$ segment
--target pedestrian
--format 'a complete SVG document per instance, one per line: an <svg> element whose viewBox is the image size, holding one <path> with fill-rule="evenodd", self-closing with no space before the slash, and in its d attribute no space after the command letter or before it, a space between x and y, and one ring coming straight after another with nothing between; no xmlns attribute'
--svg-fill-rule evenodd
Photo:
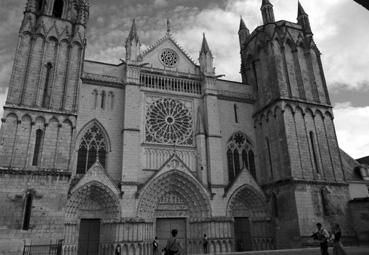
<svg viewBox="0 0 369 255"><path fill-rule="evenodd" d="M342 242L341 243L342 232L340 227L339 224L335 224L332 232L333 234L333 239L332 237L333 243L333 255L347 255L347 254L344 249Z"/></svg>
<svg viewBox="0 0 369 255"><path fill-rule="evenodd" d="M180 244L178 240L177 241L177 236L178 232L177 229L173 229L171 232L172 237L168 239L165 249L165 255L180 255L181 249L182 249Z"/></svg>
<svg viewBox="0 0 369 255"><path fill-rule="evenodd" d="M153 244L153 255L158 255L158 248L157 237L155 236L154 240L152 244Z"/></svg>
<svg viewBox="0 0 369 255"><path fill-rule="evenodd" d="M318 240L320 243L321 255L329 255L328 250L328 241L330 236L328 231L324 228L323 228L321 223L317 223L316 226L317 226L317 230L311 237L315 238L314 239L314 240Z"/></svg>
<svg viewBox="0 0 369 255"><path fill-rule="evenodd" d="M119 244L117 244L115 250L115 255L121 255L121 245Z"/></svg>
<svg viewBox="0 0 369 255"><path fill-rule="evenodd" d="M203 250L204 254L207 254L208 252L208 239L206 234L204 234L204 236L202 240Z"/></svg>

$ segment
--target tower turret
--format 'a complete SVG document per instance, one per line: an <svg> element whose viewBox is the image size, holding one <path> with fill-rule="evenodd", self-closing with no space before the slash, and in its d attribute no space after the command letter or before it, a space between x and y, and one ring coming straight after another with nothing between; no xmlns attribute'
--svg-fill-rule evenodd
<svg viewBox="0 0 369 255"><path fill-rule="evenodd" d="M299 0L298 5L298 17L297 15L298 24L300 24L301 25L305 35L312 35L312 33L309 18L302 6Z"/></svg>
<svg viewBox="0 0 369 255"><path fill-rule="evenodd" d="M215 72L213 64L213 56L206 39L205 34L204 32L203 35L203 39L201 48L199 56L200 67L201 71L205 74L209 74L213 75Z"/></svg>
<svg viewBox="0 0 369 255"><path fill-rule="evenodd" d="M264 26L265 24L274 23L275 21L273 6L270 2L269 0L263 0L262 3L261 9L263 21Z"/></svg>
<svg viewBox="0 0 369 255"><path fill-rule="evenodd" d="M129 35L127 39L126 40L125 46L126 50L126 60L129 61L137 61L139 56L140 56L140 48L141 44L138 36L137 31L135 19L133 19Z"/></svg>

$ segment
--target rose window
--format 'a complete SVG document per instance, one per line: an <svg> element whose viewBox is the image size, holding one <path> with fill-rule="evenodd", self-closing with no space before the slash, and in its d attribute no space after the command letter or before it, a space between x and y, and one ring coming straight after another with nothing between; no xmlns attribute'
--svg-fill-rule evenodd
<svg viewBox="0 0 369 255"><path fill-rule="evenodd" d="M153 102L147 107L146 120L146 142L185 145L193 145L192 128L192 124L193 122L191 114L188 108L180 101L173 99L163 98Z"/></svg>
<svg viewBox="0 0 369 255"><path fill-rule="evenodd" d="M178 56L176 52L174 50L167 48L162 51L160 55L160 60L165 66L169 67L173 67L177 64L178 60Z"/></svg>

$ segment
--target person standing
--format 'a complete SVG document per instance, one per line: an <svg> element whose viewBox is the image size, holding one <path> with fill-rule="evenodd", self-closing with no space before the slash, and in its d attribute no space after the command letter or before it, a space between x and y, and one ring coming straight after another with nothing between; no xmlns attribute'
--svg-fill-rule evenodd
<svg viewBox="0 0 369 255"><path fill-rule="evenodd" d="M323 228L321 223L318 223L316 224L317 228L317 232L313 233L312 238L313 236L314 240L318 240L320 243L321 254L324 255L329 255L328 250L328 241L330 236L328 231L324 228Z"/></svg>
<svg viewBox="0 0 369 255"><path fill-rule="evenodd" d="M207 254L208 252L208 239L206 234L204 234L204 236L202 240L203 250L204 254Z"/></svg>
<svg viewBox="0 0 369 255"><path fill-rule="evenodd" d="M153 244L153 255L158 255L158 248L157 237L155 236L154 240L152 244Z"/></svg>
<svg viewBox="0 0 369 255"><path fill-rule="evenodd" d="M165 249L165 255L180 255L182 249L180 244L178 240L177 241L177 236L178 232L177 229L173 229L171 232L172 237L168 239Z"/></svg>
<svg viewBox="0 0 369 255"><path fill-rule="evenodd" d="M333 255L347 255L347 254L344 249L342 242L341 243L342 232L340 227L339 224L335 224L332 233L333 231L333 239L332 237L333 243Z"/></svg>

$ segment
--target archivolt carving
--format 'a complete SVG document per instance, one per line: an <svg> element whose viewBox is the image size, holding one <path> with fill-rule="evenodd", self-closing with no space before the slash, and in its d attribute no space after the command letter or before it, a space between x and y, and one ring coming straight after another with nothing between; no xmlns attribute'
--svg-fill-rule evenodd
<svg viewBox="0 0 369 255"><path fill-rule="evenodd" d="M243 185L232 194L229 200L227 208L227 214L230 216L239 217L262 218L266 218L268 215L267 211L266 202L263 195L250 186L248 185Z"/></svg>
<svg viewBox="0 0 369 255"><path fill-rule="evenodd" d="M175 203L174 207L179 206L188 214L186 215L193 218L202 217L209 217L211 214L211 210L209 200L207 195L201 186L194 181L190 176L177 170L172 170L161 175L151 182L143 191L140 196L137 213L139 217L146 218L154 218L156 210L163 208L163 201L169 201L170 206Z"/></svg>
<svg viewBox="0 0 369 255"><path fill-rule="evenodd" d="M72 193L67 203L65 211L66 220L72 220L78 218L81 211L86 211L95 212L99 214L96 216L106 219L118 218L120 215L120 211L119 200L110 188L103 184L97 181L92 181L87 183Z"/></svg>

